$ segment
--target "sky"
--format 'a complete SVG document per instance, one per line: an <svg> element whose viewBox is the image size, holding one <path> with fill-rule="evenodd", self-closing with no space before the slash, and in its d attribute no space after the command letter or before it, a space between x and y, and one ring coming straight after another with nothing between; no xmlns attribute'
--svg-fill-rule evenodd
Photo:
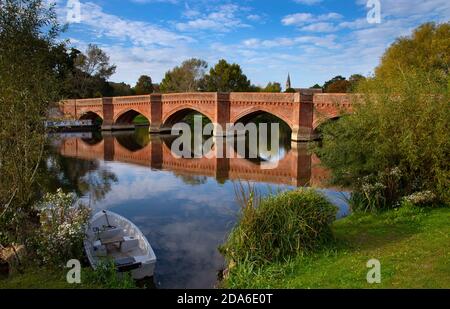
<svg viewBox="0 0 450 309"><path fill-rule="evenodd" d="M183 61L192 57L204 59L212 66L220 59L240 64L244 72L254 84L262 86L273 81L280 82L284 86L289 72L293 87L310 87L317 83L321 84L337 75L349 76L356 73L366 75L373 72L386 48L398 37L408 35L419 25L427 21L446 22L450 21L450 0L221 0L47 0L56 3L60 22L68 24L68 29L61 37L70 40L70 46L84 51L89 43L97 44L110 55L111 62L117 65L116 73L111 77L112 81L129 83L133 86L141 74L150 75L154 82L160 82L166 72ZM373 18L380 11L380 22Z"/></svg>

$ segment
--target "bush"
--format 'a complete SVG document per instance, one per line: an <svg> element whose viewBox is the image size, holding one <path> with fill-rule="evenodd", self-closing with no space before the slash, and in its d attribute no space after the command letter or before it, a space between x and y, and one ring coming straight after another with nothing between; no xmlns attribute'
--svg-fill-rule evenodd
<svg viewBox="0 0 450 309"><path fill-rule="evenodd" d="M118 273L116 269L114 261L110 259L106 260L100 261L95 270L87 272L85 280L88 285L96 286L108 289L127 289L136 288L136 284L130 273Z"/></svg>
<svg viewBox="0 0 450 309"><path fill-rule="evenodd" d="M327 201L323 195L311 189L300 189L269 196L259 201L255 196L254 192L250 192L250 197L242 204L242 210L238 224L231 233L225 245L221 247L221 251L231 265L235 263L250 262L261 264L278 260L282 260L294 255L307 253L315 249L332 238L331 224L336 216L337 208Z"/></svg>
<svg viewBox="0 0 450 309"><path fill-rule="evenodd" d="M450 124L449 93L431 73L415 70L405 71L395 80L386 81L374 78L362 83L357 91L362 94L354 100L354 113L328 125L324 125L322 147L317 150L322 163L332 171L333 182L351 187L354 191L357 199L361 200L372 201L371 205L366 205L367 209L397 207L404 196L423 191L430 191L435 194L438 201L445 203L450 202L450 162L448 158L450 154ZM391 171L397 171L395 175L391 175Z"/></svg>
<svg viewBox="0 0 450 309"><path fill-rule="evenodd" d="M80 259L83 255L83 242L85 235L85 229L90 213L89 209L81 205L76 205L75 195L71 194L64 194L60 188L56 194L47 194L37 208L40 220L40 227L36 234L38 235L31 241L38 258L42 263L58 265L64 265L69 259Z"/></svg>

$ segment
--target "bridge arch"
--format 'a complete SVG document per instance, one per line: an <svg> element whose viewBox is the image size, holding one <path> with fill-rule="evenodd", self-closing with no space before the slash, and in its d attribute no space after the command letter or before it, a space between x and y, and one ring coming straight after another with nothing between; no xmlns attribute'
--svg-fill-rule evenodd
<svg viewBox="0 0 450 309"><path fill-rule="evenodd" d="M184 119L189 115L192 114L201 114L202 116L207 118L210 122L214 122L214 117L208 112L201 111L201 110L191 106L184 106L173 110L163 118L163 127L167 128L171 128L172 127L177 123L181 122Z"/></svg>
<svg viewBox="0 0 450 309"><path fill-rule="evenodd" d="M94 124L101 125L103 122L103 117L99 114L92 111L90 111L83 113L79 118L79 120L92 120Z"/></svg>
<svg viewBox="0 0 450 309"><path fill-rule="evenodd" d="M246 124L246 123L250 122L255 118L259 116L264 115L266 114L279 120L287 125L290 129L292 132L293 126L292 119L288 119L283 115L273 110L262 108L264 107L255 107L248 109L231 119L231 123L235 124L240 123Z"/></svg>
<svg viewBox="0 0 450 309"><path fill-rule="evenodd" d="M114 119L114 124L119 125L150 125L150 119L140 112L134 109L127 109L116 115ZM135 121L139 116L139 121Z"/></svg>

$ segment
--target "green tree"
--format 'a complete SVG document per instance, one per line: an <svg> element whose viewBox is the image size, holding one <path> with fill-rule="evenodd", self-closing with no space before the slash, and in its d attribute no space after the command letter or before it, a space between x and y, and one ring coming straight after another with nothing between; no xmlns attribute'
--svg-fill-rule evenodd
<svg viewBox="0 0 450 309"><path fill-rule="evenodd" d="M146 75L142 75L138 80L137 84L135 85L134 90L137 95L148 94L149 94L153 93L154 89L153 90L153 85L151 77Z"/></svg>
<svg viewBox="0 0 450 309"><path fill-rule="evenodd" d="M183 62L182 64L167 72L160 85L160 89L162 93L173 92L196 92L200 90L203 86L203 81L204 77L208 64L203 60L193 58Z"/></svg>
<svg viewBox="0 0 450 309"><path fill-rule="evenodd" d="M96 45L89 44L85 54L79 52L74 60L74 70L69 78L69 87L71 87L75 97L80 98L86 98L94 96L95 93L100 93L103 95L108 95L109 90L107 81L115 72L116 66L110 64L110 59L108 55Z"/></svg>
<svg viewBox="0 0 450 309"><path fill-rule="evenodd" d="M323 127L323 146L318 152L323 163L332 170L333 180L337 183L352 187L354 191L353 197L357 204L367 209L394 207L401 201L402 197L421 192L428 196L434 195L445 203L450 203L450 164L448 158L450 154L450 128L449 89L446 83L442 83L443 66L424 67L422 62L398 65L391 56L394 49L400 56L404 51L398 46L404 39L399 39L388 49L383 57L376 76L359 83L356 91L362 95L354 98L354 113ZM420 41L428 42L435 37L435 31L429 31L430 25L426 24L414 31L413 36L426 35ZM441 59L449 59L450 49L442 50ZM421 54L429 47L418 45L415 54ZM405 50L409 51L410 45L405 43Z"/></svg>
<svg viewBox="0 0 450 309"><path fill-rule="evenodd" d="M128 96L135 95L135 91L134 90L130 85L123 82L119 83L112 82L108 82L108 87L110 88L108 92L109 92L108 96Z"/></svg>
<svg viewBox="0 0 450 309"><path fill-rule="evenodd" d="M322 86L318 85L320 84L315 84L315 85L310 88L313 89L322 89Z"/></svg>
<svg viewBox="0 0 450 309"><path fill-rule="evenodd" d="M7 243L13 241L23 241L28 229L26 225L27 219L32 211L33 200L39 195L36 179L39 166L43 157L46 142L43 121L52 102L58 101L59 97L58 93L60 89L58 61L54 51L59 49L60 45L56 40L60 31L54 6L50 7L41 0L4 0L0 6L0 163L0 243Z"/></svg>
<svg viewBox="0 0 450 309"><path fill-rule="evenodd" d="M222 59L212 68L210 70L209 74L205 76L205 88L207 91L218 92L242 92L249 91L251 83L243 73L241 67L237 64L230 64L226 61Z"/></svg>
<svg viewBox="0 0 450 309"><path fill-rule="evenodd" d="M362 75L360 74L354 74L349 77L350 87L350 89L349 90L353 92L354 91L356 90L360 82L361 82L367 79Z"/></svg>
<svg viewBox="0 0 450 309"><path fill-rule="evenodd" d="M280 93L282 91L281 84L277 82L269 82L266 87L261 91L266 92Z"/></svg>
<svg viewBox="0 0 450 309"><path fill-rule="evenodd" d="M296 93L297 91L293 88L289 88L285 90L285 93Z"/></svg>
<svg viewBox="0 0 450 309"><path fill-rule="evenodd" d="M352 84L349 81L345 80L337 80L332 83L327 85L325 89L325 92L328 93L346 93L350 91L351 89Z"/></svg>
<svg viewBox="0 0 450 309"><path fill-rule="evenodd" d="M337 81L347 80L346 79L346 78L340 75L334 77L328 81L325 82L323 86L324 91L326 91L327 87Z"/></svg>
<svg viewBox="0 0 450 309"><path fill-rule="evenodd" d="M380 65L376 68L375 73L376 77L383 79L396 79L403 74L403 71L417 68L427 72L433 72L432 76L444 85L448 85L448 80L450 64L450 22L440 24L428 23L422 25L413 31L412 36L402 37L398 38L389 48L383 56Z"/></svg>

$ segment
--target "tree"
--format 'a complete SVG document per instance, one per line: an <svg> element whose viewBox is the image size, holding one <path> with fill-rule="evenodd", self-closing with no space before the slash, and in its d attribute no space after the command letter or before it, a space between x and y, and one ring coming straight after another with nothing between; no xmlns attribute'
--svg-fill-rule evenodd
<svg viewBox="0 0 450 309"><path fill-rule="evenodd" d="M203 86L203 81L204 77L208 64L203 60L193 58L183 62L182 64L167 72L160 85L161 92L195 92L200 90Z"/></svg>
<svg viewBox="0 0 450 309"><path fill-rule="evenodd" d="M285 90L285 93L296 93L297 91L293 88L289 88Z"/></svg>
<svg viewBox="0 0 450 309"><path fill-rule="evenodd" d="M110 87L111 91L112 92L108 95L111 96L130 96L136 94L135 91L130 85L123 82L119 83L112 82L108 82L108 86Z"/></svg>
<svg viewBox="0 0 450 309"><path fill-rule="evenodd" d="M332 79L324 83L323 88L326 93L326 91L327 87L337 81L347 80L346 79L346 78L340 75L333 77Z"/></svg>
<svg viewBox="0 0 450 309"><path fill-rule="evenodd" d="M266 92L280 93L282 91L281 86L281 84L277 82L269 82L266 87L261 91Z"/></svg>
<svg viewBox="0 0 450 309"><path fill-rule="evenodd" d="M417 61L424 52L431 52L430 58L435 56L434 52L428 49L428 44L424 45L400 38L385 53L375 77L359 83L357 89L359 96L353 98L354 113L322 127L322 147L318 153L323 164L332 170L334 182L353 188L352 200L354 208L372 209L395 207L412 194L427 196L445 204L450 202L450 166L448 158L450 151L450 133L449 129L450 117L448 84L439 78L445 70L441 60L450 58L450 48L441 51L441 59L427 64ZM426 23L414 31L413 36L421 41L440 45L435 35L438 30ZM404 44L407 51L411 44L421 50L411 51L415 56L411 58L397 49ZM392 58L393 53L410 59Z"/></svg>
<svg viewBox="0 0 450 309"><path fill-rule="evenodd" d="M43 0L7 0L1 2L0 9L0 163L0 243L22 242L30 230L26 225L27 219L31 216L34 199L39 196L40 192L36 181L39 168L45 149L46 142L43 121L52 102L58 101L61 86L59 78L60 72L55 51L62 48L61 43L56 42L60 29L54 7L48 7Z"/></svg>
<svg viewBox="0 0 450 309"><path fill-rule="evenodd" d="M135 87L134 88L135 93L138 95L146 94L150 94L154 91L151 77L146 75L142 75L138 80L138 81Z"/></svg>
<svg viewBox="0 0 450 309"><path fill-rule="evenodd" d="M325 88L325 92L328 93L346 93L350 91L352 84L348 81L344 79L345 80L338 80L330 84Z"/></svg>
<svg viewBox="0 0 450 309"><path fill-rule="evenodd" d="M96 45L89 44L85 54L79 53L74 60L74 70L70 78L69 85L73 88L73 92L76 97L84 98L91 97L96 93L106 94L102 90L107 89L107 81L115 72L117 66L109 64L110 60L108 55Z"/></svg>
<svg viewBox="0 0 450 309"><path fill-rule="evenodd" d="M251 83L243 73L241 67L237 64L230 64L226 61L222 59L210 70L209 74L205 76L205 88L207 91L218 92L242 92L249 91Z"/></svg>
<svg viewBox="0 0 450 309"><path fill-rule="evenodd" d="M322 86L318 85L320 84L316 84L309 89L322 89Z"/></svg>
<svg viewBox="0 0 450 309"><path fill-rule="evenodd" d="M398 38L389 48L382 57L380 65L375 69L375 77L382 79L397 79L405 71L414 68L433 73L434 78L443 84L447 85L450 68L450 39L450 22L440 24L426 23L414 30L411 36Z"/></svg>
<svg viewBox="0 0 450 309"><path fill-rule="evenodd" d="M354 74L349 77L349 81L351 85L349 90L353 92L354 91L356 90L360 82L366 80L366 79L363 75L359 74Z"/></svg>

